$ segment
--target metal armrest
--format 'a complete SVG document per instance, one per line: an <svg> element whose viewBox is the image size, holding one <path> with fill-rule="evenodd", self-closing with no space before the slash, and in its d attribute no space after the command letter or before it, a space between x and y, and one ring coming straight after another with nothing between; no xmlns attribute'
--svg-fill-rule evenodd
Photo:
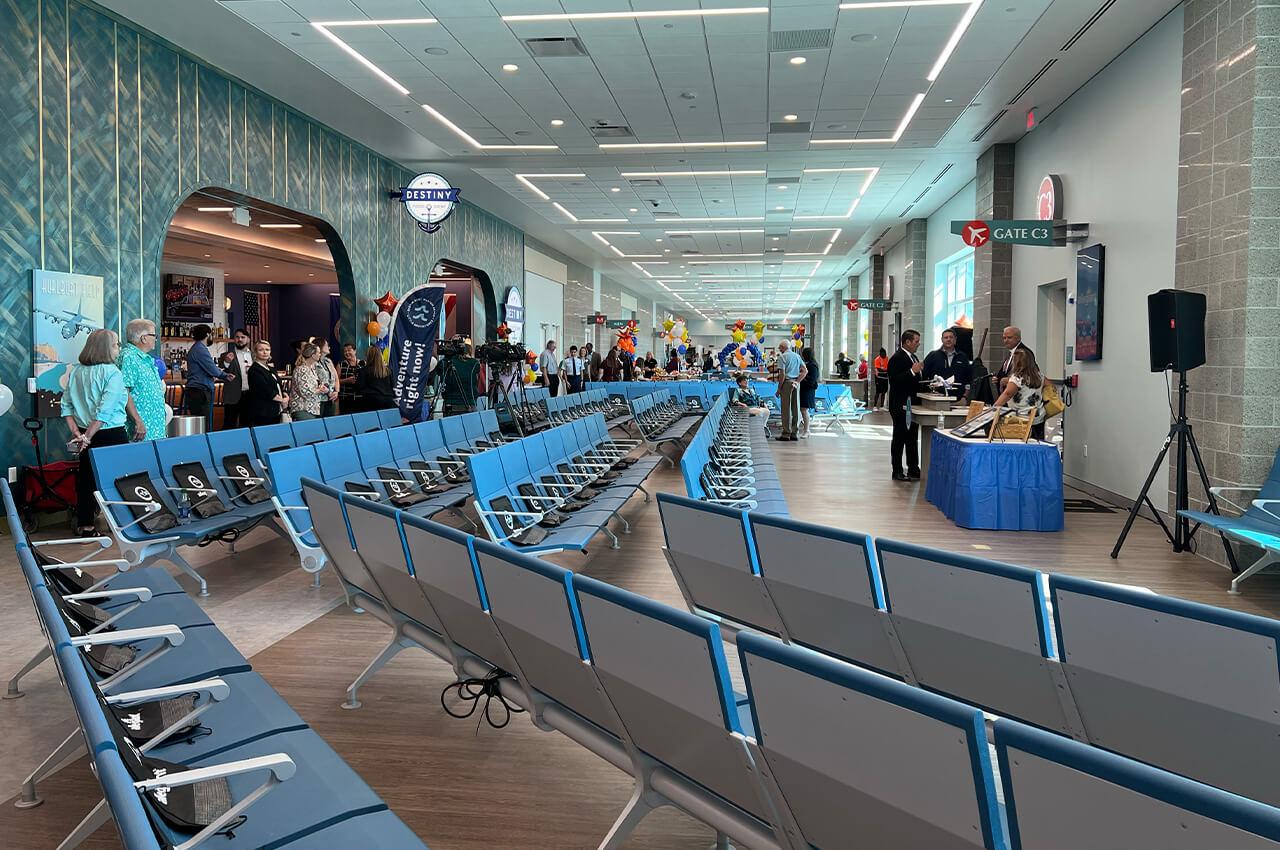
<svg viewBox="0 0 1280 850"><path fill-rule="evenodd" d="M184 728L216 703L226 699L230 692L230 686L221 678L213 678L192 683L173 685L124 693L106 697L108 704L127 708L138 704L176 698L193 693L206 696L206 701L170 724L162 731L139 748L144 753L162 744L177 731Z"/></svg>
<svg viewBox="0 0 1280 850"><path fill-rule="evenodd" d="M110 632L100 632L90 635L71 637L71 644L76 647L91 646L106 644L121 644L150 639L161 639L162 643L138 657L115 673L99 682L98 686L104 695L118 684L147 666L172 648L181 645L186 637L178 626L170 624L158 626Z"/></svg>
<svg viewBox="0 0 1280 850"><path fill-rule="evenodd" d="M1277 514L1268 508L1267 505L1280 504L1280 499L1256 499L1251 502L1251 506L1256 507L1275 519L1280 520L1280 514Z"/></svg>
<svg viewBox="0 0 1280 850"><path fill-rule="evenodd" d="M704 498L700 500L712 504L719 504L732 507L741 506L746 506L747 509L753 510L758 507L758 502L750 499L736 499Z"/></svg>
<svg viewBox="0 0 1280 850"><path fill-rule="evenodd" d="M91 557L99 552L108 548L112 545L113 541L109 536L96 536L87 538L64 538L49 540L28 540L28 544L34 549L38 549L43 546L96 543L99 547L97 551L89 553L87 557Z"/></svg>
<svg viewBox="0 0 1280 850"><path fill-rule="evenodd" d="M126 524L118 526L118 530L122 532L149 518L152 514L157 513L162 510L162 505L157 502L139 502L110 500L100 499L99 500L103 506L110 505L115 505L144 507L145 511L144 516L137 518Z"/></svg>
<svg viewBox="0 0 1280 850"><path fill-rule="evenodd" d="M242 812L271 790L276 785L291 778L296 773L296 766L291 758L282 752L270 755L166 774L153 779L137 781L133 784L139 792L162 792L172 787L262 770L271 771L265 782L234 805L223 814L184 843L176 846L173 850L190 850L236 821Z"/></svg>
<svg viewBox="0 0 1280 850"><path fill-rule="evenodd" d="M1261 489L1258 487L1243 487L1215 486L1210 488L1210 493L1216 497L1221 497L1222 492L1257 492ZM1242 512L1246 511L1246 507L1228 498L1223 497L1222 501Z"/></svg>
<svg viewBox="0 0 1280 850"><path fill-rule="evenodd" d="M247 476L237 476L219 475L216 476L219 480L234 481L257 484L265 484L267 480L265 477Z"/></svg>
<svg viewBox="0 0 1280 850"><path fill-rule="evenodd" d="M74 601L82 601L133 597L135 601L131 604L116 612L105 621L97 625L86 633L92 635L107 629L120 619L130 613L145 602L150 601L152 597L152 591L148 588L125 588L114 590L91 592L84 592L62 596L63 600Z"/></svg>

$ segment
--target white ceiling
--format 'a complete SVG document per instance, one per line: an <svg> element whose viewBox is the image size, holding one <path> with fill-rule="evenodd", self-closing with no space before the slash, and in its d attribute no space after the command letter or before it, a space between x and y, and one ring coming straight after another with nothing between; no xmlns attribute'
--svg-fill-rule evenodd
<svg viewBox="0 0 1280 850"><path fill-rule="evenodd" d="M108 0L107 5L407 165L440 170L469 198L551 245L628 282L666 306L712 318L760 314L768 322L797 317L866 266L868 253L895 244L905 220L928 215L973 177L975 157L992 142L1017 140L1031 106L1041 119L1174 6L1173 0L890 0L850 0L763 0L189 0L177 25L144 0ZM534 57L524 39L578 38L587 56ZM593 136L601 125L628 128L628 135ZM553 20L503 20L510 15L560 15ZM928 80L951 43L954 47L934 82ZM763 7L764 13L722 13L743 7ZM582 19L582 13L613 13L612 17ZM262 43L275 44L274 55L263 56ZM316 68L339 85L318 82Z"/></svg>

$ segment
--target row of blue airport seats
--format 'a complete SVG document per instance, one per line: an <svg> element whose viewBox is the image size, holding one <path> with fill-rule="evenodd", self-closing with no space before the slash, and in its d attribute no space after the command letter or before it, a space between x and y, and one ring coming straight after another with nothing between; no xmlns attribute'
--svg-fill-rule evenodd
<svg viewBox="0 0 1280 850"><path fill-rule="evenodd" d="M398 411L391 409L91 449L97 499L122 558L134 567L164 561L173 563L200 583L200 595L207 595L207 583L179 552L179 548L221 541L234 545L235 539L259 524L298 542L287 524L278 525L274 483L266 473L262 461L276 451L393 430L402 422ZM501 436L495 414L489 411L450 418L449 432L459 432L451 443ZM307 551L299 546L304 568L315 571L323 565L306 560Z"/></svg>
<svg viewBox="0 0 1280 850"><path fill-rule="evenodd" d="M411 848L425 846L360 778L255 671L165 570L145 567L97 583L74 564L51 559L43 550L50 542L27 541L16 516L10 491L5 484L0 488L22 571L47 642L46 656L53 657L74 709L78 728L24 781L22 802L38 804L37 782L68 758L86 751L105 796L59 846L73 849L111 819L126 850L217 848Z"/></svg>
<svg viewBox="0 0 1280 850"><path fill-rule="evenodd" d="M550 423L556 425L598 413L602 414L610 425L622 425L630 416L630 411L625 402L617 403L602 389L585 389L580 392L557 397L548 397L543 401Z"/></svg>
<svg viewBox="0 0 1280 850"><path fill-rule="evenodd" d="M636 492L644 492L646 503L650 497L642 484L660 461L652 456L629 457L639 443L611 438L603 415L596 414L551 428L466 459L477 511L488 537L504 546L542 554L564 550L584 550L592 538L601 531L609 537L613 548L618 548L617 539L607 526L616 517L629 534L629 523L619 512Z"/></svg>
<svg viewBox="0 0 1280 850"><path fill-rule="evenodd" d="M709 408L718 396L722 395L733 384L724 381L700 380L702 381L684 380L683 381L639 382L589 382L584 386L588 389L604 389L610 398L622 402L650 394L660 389L668 391L674 397L679 400L692 412L702 413Z"/></svg>
<svg viewBox="0 0 1280 850"><path fill-rule="evenodd" d="M518 424L525 434L549 425L547 410L547 401L552 398L549 388L542 386L525 386L498 403L496 407L500 421L504 424Z"/></svg>
<svg viewBox="0 0 1280 850"><path fill-rule="evenodd" d="M691 410L668 390L660 389L647 394L631 397L628 401L633 421L639 434L645 443L655 449L664 444L678 444L699 422L703 409Z"/></svg>
<svg viewBox="0 0 1280 850"><path fill-rule="evenodd" d="M505 547L306 479L302 489L321 539L352 599L395 631L388 647L349 688L347 706L358 707L357 688L402 648L419 646L451 665L460 677L494 678L504 699L527 710L538 728L563 734L635 778L635 793L599 847L616 849L652 809L673 805L716 829L721 839L756 848L874 847L878 850L945 848L1130 850L1136 846L1193 850L1280 847L1280 812L1265 805L1010 719L998 719L989 738L981 710L813 651L745 631L736 637L746 692L735 692L719 625ZM1138 711L1135 722L1153 722Z"/></svg>
<svg viewBox="0 0 1280 850"><path fill-rule="evenodd" d="M764 419L750 416L744 408L728 404L728 395L721 395L713 404L681 457L681 469L688 495L703 502L739 509L749 509L767 514L788 515L785 497L770 451Z"/></svg>
<svg viewBox="0 0 1280 850"><path fill-rule="evenodd" d="M1147 591L1057 575L837 529L713 505L661 492L658 501L666 542L665 552L689 609L724 625L750 628L980 707L1271 805L1280 805L1280 791L1269 767L1280 754L1280 622L1166 597Z"/></svg>

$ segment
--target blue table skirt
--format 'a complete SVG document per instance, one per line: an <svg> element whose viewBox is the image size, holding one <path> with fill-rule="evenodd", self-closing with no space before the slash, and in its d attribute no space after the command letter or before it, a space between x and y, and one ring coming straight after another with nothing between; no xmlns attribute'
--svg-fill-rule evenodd
<svg viewBox="0 0 1280 850"><path fill-rule="evenodd" d="M971 442L933 431L925 497L960 527L979 529L1057 531L1064 528L1063 485L1061 458L1055 445L1041 444Z"/></svg>

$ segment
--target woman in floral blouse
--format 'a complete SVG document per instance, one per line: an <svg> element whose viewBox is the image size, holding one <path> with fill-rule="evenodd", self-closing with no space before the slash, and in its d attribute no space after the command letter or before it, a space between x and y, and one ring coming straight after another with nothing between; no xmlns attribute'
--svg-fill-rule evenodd
<svg viewBox="0 0 1280 850"><path fill-rule="evenodd" d="M127 323L125 333L127 344L121 347L117 363L129 398L126 409L132 422L132 440L156 440L166 437L166 418L164 388L154 359L150 353L156 343L155 323L145 319L134 319Z"/></svg>
<svg viewBox="0 0 1280 850"><path fill-rule="evenodd" d="M289 412L295 421L318 418L320 414L322 401L327 400L329 390L321 379L323 373L327 378L327 372L321 372L322 367L318 367L319 347L307 341L299 349L299 354L293 370L293 382L288 405Z"/></svg>

